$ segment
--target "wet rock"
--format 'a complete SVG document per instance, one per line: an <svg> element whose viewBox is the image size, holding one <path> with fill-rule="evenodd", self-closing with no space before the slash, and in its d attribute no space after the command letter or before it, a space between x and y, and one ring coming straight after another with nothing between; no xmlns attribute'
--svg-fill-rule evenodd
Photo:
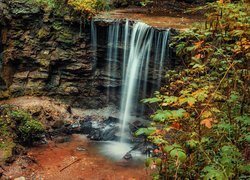
<svg viewBox="0 0 250 180"><path fill-rule="evenodd" d="M132 157L131 153L126 153L123 157L123 159L127 160L131 160L132 158Z"/></svg>
<svg viewBox="0 0 250 180"><path fill-rule="evenodd" d="M80 132L83 134L90 134L93 129L91 120L89 119L87 119L80 122L81 127Z"/></svg>
<svg viewBox="0 0 250 180"><path fill-rule="evenodd" d="M62 60L66 60L70 58L70 54L62 49L60 48L56 48L51 54L51 60L53 61Z"/></svg>
<svg viewBox="0 0 250 180"><path fill-rule="evenodd" d="M119 123L120 119L119 121L119 118L114 117L110 116L110 117L107 118L109 119L104 120L104 123L107 124L115 123Z"/></svg>
<svg viewBox="0 0 250 180"><path fill-rule="evenodd" d="M22 146L20 145L16 145L12 150L12 155L22 155L27 154L27 150Z"/></svg>
<svg viewBox="0 0 250 180"><path fill-rule="evenodd" d="M56 120L52 126L53 129L57 129L62 128L63 124L64 126L64 121L62 120L58 120L57 122Z"/></svg>
<svg viewBox="0 0 250 180"><path fill-rule="evenodd" d="M80 146L79 146L75 149L78 151L86 151L86 149L84 147Z"/></svg>
<svg viewBox="0 0 250 180"><path fill-rule="evenodd" d="M65 93L71 95L75 95L79 94L79 91L77 87L71 86L70 87L66 87L64 90Z"/></svg>
<svg viewBox="0 0 250 180"><path fill-rule="evenodd" d="M102 134L102 138L101 139L105 141L112 140L118 139L117 138L116 134L119 130L119 128L117 127L107 127Z"/></svg>
<svg viewBox="0 0 250 180"><path fill-rule="evenodd" d="M29 78L36 79L47 79L49 75L48 74L47 72L42 72L37 70L37 71L30 72L29 74Z"/></svg>
<svg viewBox="0 0 250 180"><path fill-rule="evenodd" d="M25 72L20 72L15 74L14 77L14 78L18 79L23 80L27 79L29 74L29 71L23 71Z"/></svg>
<svg viewBox="0 0 250 180"><path fill-rule="evenodd" d="M98 141L102 140L102 133L101 129L96 129L92 130L90 134L87 136L90 140L94 140Z"/></svg>

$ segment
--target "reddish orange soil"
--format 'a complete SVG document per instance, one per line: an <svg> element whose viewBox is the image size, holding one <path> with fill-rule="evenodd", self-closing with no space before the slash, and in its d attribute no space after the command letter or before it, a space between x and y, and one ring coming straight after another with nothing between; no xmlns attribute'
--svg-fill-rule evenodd
<svg viewBox="0 0 250 180"><path fill-rule="evenodd" d="M121 180L138 179L145 180L150 178L143 166L122 166L127 164L125 163L116 163L109 160L98 154L90 145L88 141L81 138L80 136L74 135L72 138L71 142L60 144L50 143L42 147L33 148L29 151L28 155L32 157L37 160L37 164L29 168L33 169L33 174L31 178L39 179L54 180ZM80 151L76 149L80 147L86 148L86 151ZM62 169L66 167L75 161L75 163L63 170Z"/></svg>

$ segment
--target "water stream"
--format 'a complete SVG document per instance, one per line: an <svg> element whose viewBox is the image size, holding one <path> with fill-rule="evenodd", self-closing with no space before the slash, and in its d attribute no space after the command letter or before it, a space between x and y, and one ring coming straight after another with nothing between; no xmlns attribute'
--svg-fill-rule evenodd
<svg viewBox="0 0 250 180"><path fill-rule="evenodd" d="M112 21L108 28L107 37L107 58L106 56L107 66L106 70L109 77L107 91L108 101L112 94L116 93L112 87L113 82L116 81L120 74L121 84L120 113L121 128L120 132L121 136L121 142L125 142L128 136L127 131L129 122L131 122L134 110L143 114L144 112L144 107L140 102L140 100L146 97L148 93L156 90L160 87L164 66L168 58L168 49L169 29L163 30L156 29L142 22L132 22L128 20L124 21L120 21ZM92 38L92 49L95 51L93 56L96 56L98 37L96 32L98 20L93 20L91 24ZM154 81L154 86L149 86L149 80ZM96 57L94 59L98 60Z"/></svg>

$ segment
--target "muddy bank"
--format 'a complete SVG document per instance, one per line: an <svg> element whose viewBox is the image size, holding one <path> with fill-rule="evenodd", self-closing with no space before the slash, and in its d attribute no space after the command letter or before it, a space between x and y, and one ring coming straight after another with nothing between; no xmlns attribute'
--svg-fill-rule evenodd
<svg viewBox="0 0 250 180"><path fill-rule="evenodd" d="M47 97L40 97L24 96L0 102L0 107L10 105L30 113L32 116L45 125L46 132L40 141L34 143L32 149L22 145L22 153L15 153L16 147L19 147L18 141L12 150L13 155L9 157L10 162L0 165L0 175L5 179L11 179L23 176L27 179L72 179L72 173L76 179L128 179L132 178L139 179L146 179L147 176L143 166L143 162L146 155L144 151L146 151L143 139L137 138L131 138L131 144L123 149L117 149L119 156L111 143L106 141L119 139L119 119L115 117L118 113L115 107L109 107L102 109L93 110L72 108L65 104ZM137 164L136 156L126 153L131 151L135 146L139 153L143 153L140 165ZM136 119L135 124L131 124L130 131L131 135L140 127L144 125ZM71 163L75 165L71 167L66 167ZM86 139L81 135L74 134L85 134ZM130 158L123 158L128 154ZM116 156L115 163L112 156ZM114 117L109 116L114 114Z"/></svg>
<svg viewBox="0 0 250 180"><path fill-rule="evenodd" d="M28 150L29 162L22 160L17 161L13 166L6 167L5 178L11 178L11 179L22 176L28 179L44 179L51 180L60 179L67 180L78 179L95 180L104 179L111 180L144 179L142 180L150 179L145 168L144 167L143 164L139 165L132 165L126 161L122 161L114 162L106 158L99 154L93 147L92 143L82 136L78 135L73 135L70 142L63 143L59 144L51 142L45 145L32 148ZM23 164L20 169L21 162Z"/></svg>
<svg viewBox="0 0 250 180"><path fill-rule="evenodd" d="M129 19L134 20L141 21L151 26L158 28L172 28L180 30L184 30L187 29L192 26L193 23L197 23L205 21L203 16L204 15L187 13L183 12L192 6L188 6L183 9L182 8L181 12L177 12L170 9L166 9L166 8L161 11L160 11L156 9L150 13L149 13L147 8L132 8L116 9L109 12L103 12L96 16L96 18L105 19Z"/></svg>

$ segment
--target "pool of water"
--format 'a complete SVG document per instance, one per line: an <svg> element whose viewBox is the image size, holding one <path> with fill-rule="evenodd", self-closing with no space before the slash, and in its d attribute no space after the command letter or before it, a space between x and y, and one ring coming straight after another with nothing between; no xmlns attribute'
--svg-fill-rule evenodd
<svg viewBox="0 0 250 180"><path fill-rule="evenodd" d="M144 160L145 160L146 156L139 151L137 150L132 150L134 146L134 145L129 143L123 142L107 141L103 141L101 142L93 142L93 146L96 148L97 152L104 156L105 157L113 161L116 161L125 160L123 157L128 153L130 153L132 157L132 158L128 160L130 163L134 165L139 164L143 164Z"/></svg>

